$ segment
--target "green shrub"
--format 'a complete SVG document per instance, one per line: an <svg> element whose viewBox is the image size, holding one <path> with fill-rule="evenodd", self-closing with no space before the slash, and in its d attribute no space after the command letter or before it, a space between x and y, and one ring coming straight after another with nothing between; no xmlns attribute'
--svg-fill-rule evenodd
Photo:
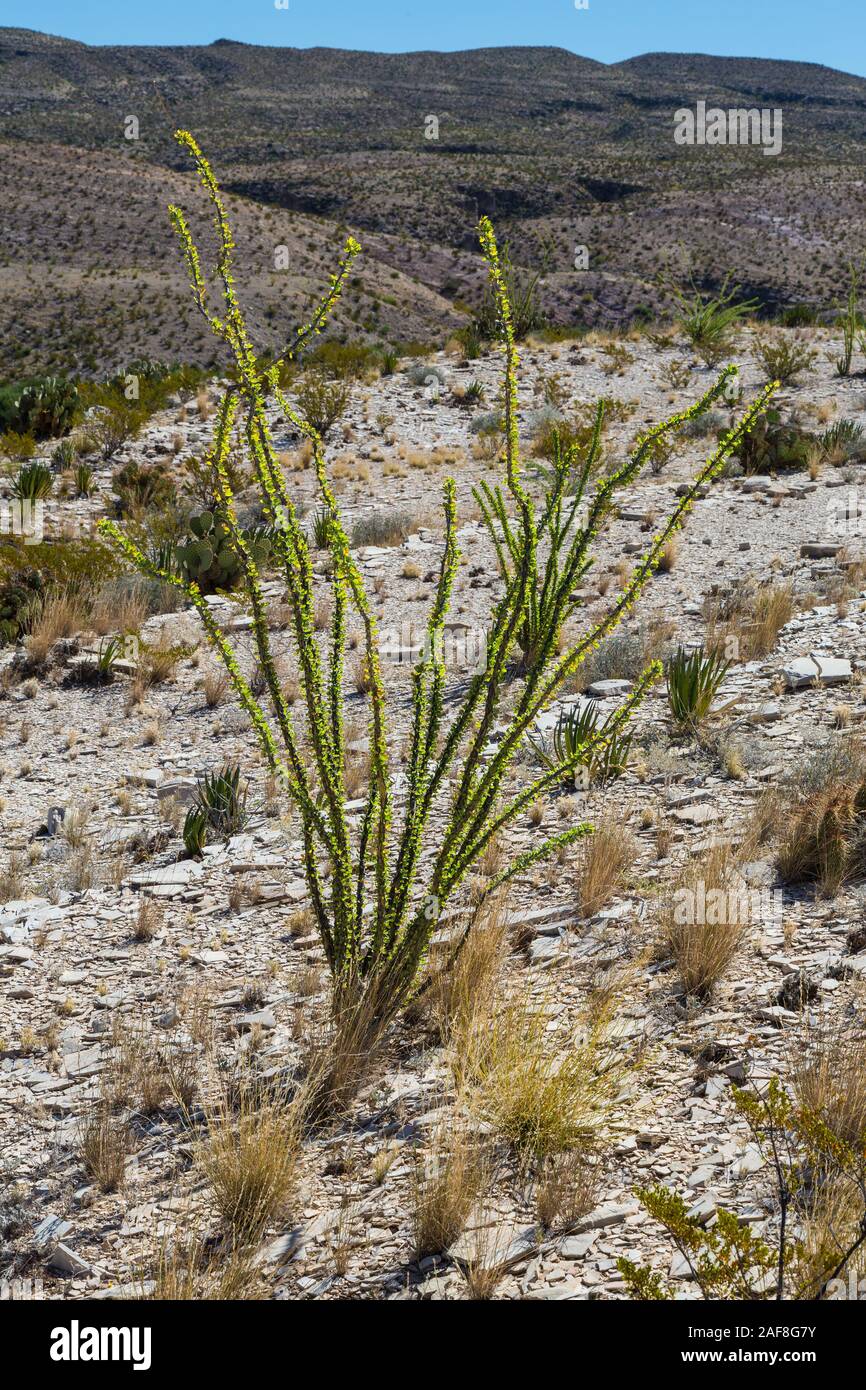
<svg viewBox="0 0 866 1390"><path fill-rule="evenodd" d="M815 441L813 436L793 423L783 423L779 410L772 408L764 411L756 421L754 427L747 437L743 439L739 451L739 459L744 471L748 475L779 469L802 469L808 467Z"/></svg>
<svg viewBox="0 0 866 1390"><path fill-rule="evenodd" d="M789 339L783 335L774 339L760 340L756 347L756 354L762 365L768 380L777 380L783 384L792 382L803 372L811 369L819 354L800 339Z"/></svg>
<svg viewBox="0 0 866 1390"><path fill-rule="evenodd" d="M338 380L360 380L379 369L380 355L372 345L361 343L344 343L331 339L318 342L304 357L304 369L312 369L328 377Z"/></svg>
<svg viewBox="0 0 866 1390"><path fill-rule="evenodd" d="M75 589L94 587L118 574L122 567L116 551L99 536L65 540L41 541L32 545L21 537L7 537L0 551L0 581L15 580L21 573L37 571L46 587L53 584Z"/></svg>
<svg viewBox="0 0 866 1390"><path fill-rule="evenodd" d="M306 372L295 392L299 408L323 440L345 413L351 398L351 387L348 381L330 380L320 371L313 370Z"/></svg>
<svg viewBox="0 0 866 1390"><path fill-rule="evenodd" d="M124 446L138 436L148 417L148 410L141 400L129 400L118 390L100 387L95 393L94 403L87 415L86 430L94 449L104 461L109 461Z"/></svg>
<svg viewBox="0 0 866 1390"><path fill-rule="evenodd" d="M16 460L25 460L33 457L36 449L36 442L32 434L21 434L13 430L8 430L0 436L0 455Z"/></svg>
<svg viewBox="0 0 866 1390"><path fill-rule="evenodd" d="M693 1208L693 1195L687 1201L663 1185L635 1190L644 1210L663 1227L705 1300L823 1300L832 1290L833 1281L841 1279L866 1241L866 1134L859 1134L853 1144L845 1141L829 1127L820 1110L794 1103L777 1076L761 1089L732 1087L731 1093L737 1112L744 1118L765 1160L773 1185L772 1218L755 1229L735 1213L719 1207L711 1224ZM632 1299L661 1300L676 1297L672 1288L650 1269L623 1257L616 1262ZM818 1238L808 1241L810 1225Z"/></svg>
<svg viewBox="0 0 866 1390"><path fill-rule="evenodd" d="M41 608L45 587L44 582L38 570L22 570L12 577L0 582L0 646L16 642L23 633L27 631L34 616Z"/></svg>

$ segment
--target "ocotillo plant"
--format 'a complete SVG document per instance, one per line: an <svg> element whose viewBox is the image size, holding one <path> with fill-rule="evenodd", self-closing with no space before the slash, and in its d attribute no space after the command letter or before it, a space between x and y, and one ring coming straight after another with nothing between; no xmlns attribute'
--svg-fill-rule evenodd
<svg viewBox="0 0 866 1390"><path fill-rule="evenodd" d="M482 218L479 239L497 306L504 371L502 401L505 429L502 505L494 508L510 555L489 621L484 656L447 721L443 635L458 562L455 481L444 483L444 540L422 654L412 672L412 712L404 809L395 817L395 788L389 764L389 722L375 620L327 472L322 438L280 389L281 370L324 325L342 290L359 245L350 237L326 293L313 316L270 365L261 365L250 340L232 277L233 238L214 175L190 133L176 136L192 156L213 209L219 243L216 264L224 307L211 313L197 249L180 208L169 208L184 251L195 303L234 358L234 379L220 402L209 460L217 509L240 565L265 697L256 699L232 645L193 580L160 568L110 521L101 525L139 569L181 589L196 610L250 720L271 771L280 777L299 812L310 900L333 979L335 1007L370 1021L360 1044L376 1037L414 992L441 910L466 878L493 837L586 757L589 745L519 789L506 780L536 718L585 658L633 606L701 488L716 475L767 402L768 387L724 438L672 512L605 617L562 651L557 648L575 577L582 573L615 492L637 477L656 441L719 399L734 368L728 368L694 406L647 431L623 466L596 484L566 553L541 584L538 555L539 528L559 547L568 529L560 523L570 458L561 459L541 512L541 524L521 476L517 402L517 356L509 301L492 225ZM233 430L245 440L268 524L270 561L285 582L290 624L306 718L303 730L296 726L278 676L259 571L237 519L226 463ZM363 631L361 652L370 683L370 783L357 827L345 806L344 657L350 611L354 610ZM309 441L320 505L327 512L330 574L314 576L309 538L297 519L274 447L268 407L274 407ZM591 737L600 750L623 727L661 672L652 662L616 715ZM494 881L496 885L593 828L583 823L549 838L508 865ZM516 642L531 623L533 659L522 682L511 682L509 668ZM318 585L330 586L331 614L329 634L317 639L314 622ZM488 753L494 727L505 721L493 754ZM432 832L431 815L445 813Z"/></svg>

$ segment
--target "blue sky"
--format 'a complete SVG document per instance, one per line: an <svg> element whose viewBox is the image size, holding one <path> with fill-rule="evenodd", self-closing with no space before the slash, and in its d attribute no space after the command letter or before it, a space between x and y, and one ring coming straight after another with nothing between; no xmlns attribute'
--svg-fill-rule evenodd
<svg viewBox="0 0 866 1390"><path fill-rule="evenodd" d="M277 9L273 0L151 0L143 4L126 4L113 0L26 0L2 0L2 25L38 29L95 44L199 44L223 37L254 43L303 47L319 46L389 51L510 45L557 45L609 63L650 51L693 51L723 55L780 58L816 62L866 76L866 24L862 0L589 0L589 10L577 10L574 0L288 0L288 9Z"/></svg>

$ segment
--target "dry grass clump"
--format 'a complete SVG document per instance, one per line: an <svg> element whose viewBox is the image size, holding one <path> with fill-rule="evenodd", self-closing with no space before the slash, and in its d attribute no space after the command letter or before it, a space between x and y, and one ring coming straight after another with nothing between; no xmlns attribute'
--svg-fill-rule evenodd
<svg viewBox="0 0 866 1390"><path fill-rule="evenodd" d="M826 1026L808 1035L798 1048L792 1049L791 1078L796 1100L803 1109L818 1116L835 1136L845 1144L861 1151L866 1143L866 1031L851 1025L841 1024L835 1029Z"/></svg>
<svg viewBox="0 0 866 1390"><path fill-rule="evenodd" d="M261 1275L248 1251L234 1250L219 1254L197 1237L193 1237L188 1243L162 1241L153 1276L154 1289L145 1296L152 1301L234 1301L254 1299L266 1296Z"/></svg>
<svg viewBox="0 0 866 1390"><path fill-rule="evenodd" d="M536 1180L534 1197L536 1214L540 1225L545 1231L558 1230L566 1231L571 1229L598 1204L601 1192L601 1164L593 1155L592 1146L585 1146L576 1150L548 1156L542 1163Z"/></svg>
<svg viewBox="0 0 866 1390"><path fill-rule="evenodd" d="M760 842L778 842L777 867L782 878L788 883L814 883L824 895L833 896L843 883L866 874L866 746L858 739L841 736L820 748L810 760L780 788L766 794L757 807L750 831L750 851Z"/></svg>
<svg viewBox="0 0 866 1390"><path fill-rule="evenodd" d="M184 1111L188 1110L199 1089L199 1059L194 1047L180 1035L176 1038L168 1034L157 1037L145 1024L116 1019L102 1082L106 1098L113 1107L130 1106L147 1115L155 1115L172 1103Z"/></svg>
<svg viewBox="0 0 866 1390"><path fill-rule="evenodd" d="M497 990L507 949L507 911L504 899L499 896L487 901L473 917L466 935L466 927L461 927L443 950L443 960L432 967L427 987L420 998L426 1016L431 1019L441 1040L448 1043L455 1035L461 1037L482 1017L490 1017L494 1010Z"/></svg>
<svg viewBox="0 0 866 1390"><path fill-rule="evenodd" d="M224 666L212 664L204 674L202 681L202 688L207 708L211 709L219 707L224 701L228 693L230 684L229 676Z"/></svg>
<svg viewBox="0 0 866 1390"><path fill-rule="evenodd" d="M742 908L745 901L738 894L743 887L730 846L724 844L712 847L705 855L686 864L672 883L661 909L664 951L674 958L685 995L705 999L727 969L742 938L745 926Z"/></svg>
<svg viewBox="0 0 866 1390"><path fill-rule="evenodd" d="M140 671L146 687L167 683L173 679L180 660L186 653L184 648L176 645L171 645L165 640L161 638L156 642L143 648L140 664Z"/></svg>
<svg viewBox="0 0 866 1390"><path fill-rule="evenodd" d="M124 1184L126 1158L134 1149L134 1136L128 1120L125 1116L116 1112L103 1096L87 1113L82 1124L80 1137L82 1157L85 1170L94 1180L102 1192L108 1193L116 1191Z"/></svg>
<svg viewBox="0 0 866 1390"><path fill-rule="evenodd" d="M556 1155L573 1152L589 1153L596 1145L603 1116L620 1083L624 1063L611 1046L604 1023L562 1040L552 1040L547 1028L550 1017L549 1009L519 1001L507 1003L493 1020L481 1019L454 1042L456 1074L481 1117L499 1133L522 1164L533 1168Z"/></svg>
<svg viewBox="0 0 866 1390"><path fill-rule="evenodd" d="M162 926L162 915L160 909L153 900L143 897L140 902L132 933L133 939L138 942L145 943L152 941Z"/></svg>
<svg viewBox="0 0 866 1390"><path fill-rule="evenodd" d="M491 1178L489 1155L482 1140L469 1127L464 1119L452 1117L451 1122L441 1124L435 1131L429 1149L417 1159L410 1196L414 1254L418 1257L445 1252L462 1233L471 1212L489 1185Z"/></svg>
<svg viewBox="0 0 866 1390"><path fill-rule="evenodd" d="M675 537L668 541L663 550L659 562L658 567L659 571L667 573L673 570L679 555L679 542Z"/></svg>
<svg viewBox="0 0 866 1390"><path fill-rule="evenodd" d="M29 660L35 665L42 665L56 642L72 636L83 629L88 621L87 603L80 591L69 588L53 589L34 613L26 643Z"/></svg>
<svg viewBox="0 0 866 1390"><path fill-rule="evenodd" d="M231 1106L226 1098L209 1116L207 1135L200 1147L200 1163L209 1183L224 1231L236 1247L243 1247L258 1239L269 1224L286 1213L295 1197L301 1130L298 1107L280 1105L253 1085L240 1088L237 1105Z"/></svg>
<svg viewBox="0 0 866 1390"><path fill-rule="evenodd" d="M795 611L793 587L790 582L759 585L748 582L737 585L727 597L709 596L704 602L704 616L707 623L706 651L740 661L759 659L769 654L776 645L780 631L792 618Z"/></svg>
<svg viewBox="0 0 866 1390"><path fill-rule="evenodd" d="M815 883L823 895L833 897L847 879L861 876L866 870L866 781L857 786L841 780L831 784L797 806L785 830L777 855L777 866L781 876L788 883Z"/></svg>
<svg viewBox="0 0 866 1390"><path fill-rule="evenodd" d="M16 851L11 851L6 865L0 873L0 903L18 899L23 896L24 891L27 862L24 856Z"/></svg>
<svg viewBox="0 0 866 1390"><path fill-rule="evenodd" d="M111 584L98 593L93 601L90 616L90 625L99 636L111 633L137 633L152 611L144 583L137 578L120 584Z"/></svg>
<svg viewBox="0 0 866 1390"><path fill-rule="evenodd" d="M581 913L587 917L594 915L605 905L621 884L636 855L636 846L632 836L624 827L612 818L606 818L601 821L593 834L581 842L578 861L579 881L579 898Z"/></svg>

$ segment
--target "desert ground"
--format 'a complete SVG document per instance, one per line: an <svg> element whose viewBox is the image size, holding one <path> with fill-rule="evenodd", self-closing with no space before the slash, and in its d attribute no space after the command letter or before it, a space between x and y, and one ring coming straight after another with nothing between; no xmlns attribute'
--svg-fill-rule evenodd
<svg viewBox="0 0 866 1390"><path fill-rule="evenodd" d="M0 909L1 1266L6 1278L41 1279L47 1297L199 1296L396 1299L622 1299L629 1295L619 1259L650 1266L679 1296L700 1297L691 1269L634 1191L663 1183L710 1229L720 1208L772 1242L778 1216L772 1168L732 1098L732 1086L806 1088L821 1055L863 1057L866 954L862 874L794 871L789 842L803 811L864 774L866 554L862 497L866 450L856 442L834 452L825 435L841 419L866 428L866 378L859 355L849 376L838 377L839 330L816 325L773 332L814 352L812 363L777 391L776 406L815 442L806 466L748 470L736 460L705 490L636 606L539 721L535 743L546 749L562 708L616 710L649 659L718 643L731 663L704 719L688 728L675 723L663 677L633 717L626 769L606 782L553 789L500 838L437 927L433 947L442 948L497 865L583 820L597 831L513 879L480 913L467 993L434 990L392 1028L345 1112L299 1137L247 1242L231 1242L219 1146L237 1116L233 1079L289 1086L328 1038L329 978L308 898L297 814L276 785L194 612L176 595L152 608L134 576L114 576L83 610L69 594L0 651L2 894ZM474 666L501 579L472 487L502 477L495 417L503 358L492 346L469 361L456 345L358 377L327 439L330 474L381 631L393 766L406 765L413 660L421 641L442 547L441 483L456 478L460 561L446 637L448 710ZM538 497L544 484L544 429L609 398L602 467L623 462L638 433L697 399L715 377L676 328L520 344L519 400L526 486ZM627 491L596 546L567 630L584 632L615 603L635 564L726 426L768 380L757 347L768 331L750 322L738 329L727 359L739 364L739 396L699 418ZM127 465L159 466L181 491L212 437L217 377L162 409L106 460L93 455L90 496L77 496L62 471L43 507L46 536L92 540L99 517L116 515L116 474ZM698 882L752 890L751 908L706 987L690 989L669 930L677 892ZM511 1125L521 1084L555 1096L564 1058L604 1072L583 1097L585 1129L527 1161ZM202 776L230 763L248 784L245 823L189 858L180 831ZM369 696L351 650L344 681L352 802L362 807L369 767ZM308 449L269 406L287 485L311 537L319 504ZM279 574L266 574L272 639L301 729L305 718ZM250 615L237 590L208 599L255 679ZM497 1038L503 1017L520 1044L474 1075L470 1043L479 1028ZM92 673L113 634L126 645L104 680ZM513 773L518 785L537 774L541 755L527 744ZM809 1215L791 1217L808 1244ZM238 502L255 506L248 478ZM313 552L324 581L328 554ZM2 482L10 505L14 469Z"/></svg>

